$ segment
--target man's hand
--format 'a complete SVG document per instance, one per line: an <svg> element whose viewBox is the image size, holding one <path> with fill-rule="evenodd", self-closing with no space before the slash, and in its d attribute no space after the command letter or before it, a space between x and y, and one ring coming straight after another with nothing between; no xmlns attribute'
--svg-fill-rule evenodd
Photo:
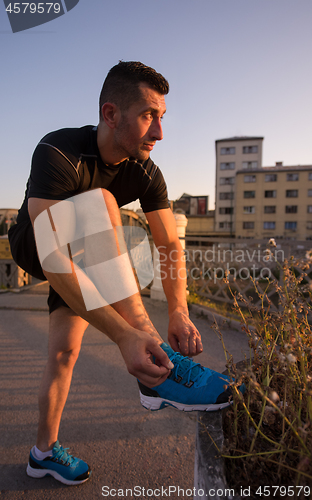
<svg viewBox="0 0 312 500"><path fill-rule="evenodd" d="M191 321L187 313L176 309L169 317L168 339L169 343L174 350L186 356L193 356L202 352L203 348L200 334L195 326Z"/></svg>
<svg viewBox="0 0 312 500"><path fill-rule="evenodd" d="M139 379L141 383L142 383L148 387L154 387L164 382L170 374L170 371L174 366L166 354L157 341L148 333L138 330L133 330L129 335L125 336L118 342L118 346L125 361L129 373Z"/></svg>

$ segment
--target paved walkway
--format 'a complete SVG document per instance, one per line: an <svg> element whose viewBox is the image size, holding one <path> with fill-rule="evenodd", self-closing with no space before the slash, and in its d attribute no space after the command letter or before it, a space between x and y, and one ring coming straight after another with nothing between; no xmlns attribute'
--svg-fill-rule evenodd
<svg viewBox="0 0 312 500"><path fill-rule="evenodd" d="M40 284L18 293L0 293L0 398L1 410L0 433L0 499L81 499L103 498L109 489L123 489L125 494L121 498L148 498L147 491L149 487L149 498L157 498L150 493L157 488L181 487L185 490L193 488L194 453L197 412L186 413L170 408L157 412L149 412L140 406L136 380L128 374L117 346L94 328L89 327L85 335L81 354L76 366L69 398L66 405L60 432L60 441L74 453L88 462L94 471L91 480L79 487L65 487L51 478L36 480L28 477L25 472L29 450L35 441L37 416L37 393L47 351L47 333L48 319L46 303L47 295L47 284ZM224 356L221 344L211 327L211 320L200 316L198 310L190 314L202 335L205 352L196 358L199 362L219 371L224 371ZM248 352L246 338L237 324L222 327L225 344L237 362L243 358L243 351ZM161 335L166 339L168 319L165 303L144 298L144 303L151 318ZM170 498L184 498L172 492ZM105 498L113 498L113 491Z"/></svg>

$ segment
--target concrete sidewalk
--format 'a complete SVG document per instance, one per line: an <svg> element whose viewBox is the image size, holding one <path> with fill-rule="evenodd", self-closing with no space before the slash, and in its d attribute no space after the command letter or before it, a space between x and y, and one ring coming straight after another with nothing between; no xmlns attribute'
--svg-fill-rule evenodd
<svg viewBox="0 0 312 500"><path fill-rule="evenodd" d="M1 498L20 499L22 495L26 499L90 499L104 497L113 499L114 489L118 498L118 489L124 490L123 498L148 498L147 489L178 487L188 490L193 489L195 440L197 412L186 413L170 408L157 412L150 412L141 407L139 401L137 383L128 373L117 346L93 327L89 327L85 335L81 353L75 369L71 390L64 412L60 433L61 443L89 463L93 471L91 479L85 485L74 487L65 487L51 478L36 480L29 478L25 472L29 451L35 440L38 414L37 409L37 396L41 375L46 361L48 317L46 304L47 296L47 284L40 284L18 293L0 293L1 393L1 455L0 488ZM204 352L195 360L218 371L224 371L225 359L221 343L210 326L212 320L201 316L201 310L195 308L190 316L202 335ZM233 322L222 327L223 338L228 351L232 353L235 361L240 361L248 350L246 337L237 324ZM168 322L167 304L144 297L145 306L154 324L166 341ZM172 489L170 498L183 498L182 494L174 494ZM113 494L105 495L111 488Z"/></svg>

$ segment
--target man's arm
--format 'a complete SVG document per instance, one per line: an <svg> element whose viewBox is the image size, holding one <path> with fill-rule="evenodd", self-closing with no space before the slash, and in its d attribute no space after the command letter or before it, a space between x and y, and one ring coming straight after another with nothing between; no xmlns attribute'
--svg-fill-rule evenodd
<svg viewBox="0 0 312 500"><path fill-rule="evenodd" d="M72 261L60 252L56 252L56 261L61 268L67 270L69 265L72 272L49 272L43 269L44 273L52 287L64 300L73 311L106 335L118 345L124 358L128 371L146 385L151 387L162 383L168 376L171 365L169 359L165 353L159 346L162 341L157 333L143 331L133 327L110 305L87 311ZM30 198L28 202L28 209L33 226L36 227L35 221L38 215L46 210L52 221L50 209L58 201L34 198ZM161 366L154 364L151 359L151 354L156 357ZM36 234L36 240L46 236ZM59 228L53 226L53 230L57 233ZM133 297L129 297L130 304ZM90 281L90 287L94 286ZM121 300L117 308L121 306ZM84 280L88 280L87 275Z"/></svg>
<svg viewBox="0 0 312 500"><path fill-rule="evenodd" d="M180 352L185 355L195 355L202 352L202 346L200 334L189 318L186 296L186 274L184 253L177 234L176 223L172 212L169 208L146 213L146 216L150 226L154 242L160 254L161 273L162 283L168 302L169 322L168 339L173 349Z"/></svg>

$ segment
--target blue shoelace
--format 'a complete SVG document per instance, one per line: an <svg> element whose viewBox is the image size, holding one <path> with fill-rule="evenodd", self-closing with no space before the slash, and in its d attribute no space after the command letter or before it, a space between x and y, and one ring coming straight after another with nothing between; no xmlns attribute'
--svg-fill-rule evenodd
<svg viewBox="0 0 312 500"><path fill-rule="evenodd" d="M195 362L189 358L181 355L175 351L169 358L175 366L172 370L172 374L170 378L173 377L175 381L180 382L185 379L186 381L185 385L190 387L195 382L199 379L204 372L204 368L200 364Z"/></svg>
<svg viewBox="0 0 312 500"><path fill-rule="evenodd" d="M55 461L59 462L63 465L69 465L74 461L74 457L68 453L67 454L67 450L69 450L69 448L63 448L61 445L58 450L57 448L57 451L53 450L53 454L52 458L56 460Z"/></svg>

